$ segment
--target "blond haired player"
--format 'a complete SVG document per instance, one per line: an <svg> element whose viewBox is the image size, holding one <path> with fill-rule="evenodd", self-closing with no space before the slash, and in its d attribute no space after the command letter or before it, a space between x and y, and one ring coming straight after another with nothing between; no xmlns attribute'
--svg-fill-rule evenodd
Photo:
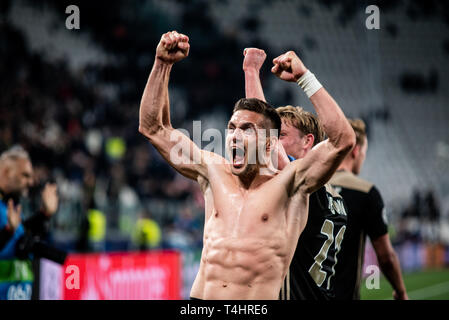
<svg viewBox="0 0 449 320"><path fill-rule="evenodd" d="M280 293L280 300L326 300L335 299L335 268L338 262L338 256L346 229L347 219L346 209L342 198L330 185L326 184L310 195L308 221L299 238L295 252ZM300 107L295 107L288 105L276 109L281 118L282 122L280 137L280 141L290 160L304 158L313 148L324 139L324 132L316 116ZM263 50L255 48L249 48L244 51L243 67L245 74L245 86L247 97L254 97L265 100L259 75L259 71L262 66L266 56Z"/></svg>

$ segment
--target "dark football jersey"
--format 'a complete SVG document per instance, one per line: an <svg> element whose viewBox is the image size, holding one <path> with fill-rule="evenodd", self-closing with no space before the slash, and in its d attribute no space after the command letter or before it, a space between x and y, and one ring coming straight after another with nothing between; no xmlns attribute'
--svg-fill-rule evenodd
<svg viewBox="0 0 449 320"><path fill-rule="evenodd" d="M345 205L341 196L333 190L331 186L328 184L310 195L309 202L309 211L307 223L302 233L299 238L296 249L285 280L281 289L280 300L329 300L334 298L334 279L338 260L338 256L345 233L347 217Z"/></svg>
<svg viewBox="0 0 449 320"><path fill-rule="evenodd" d="M345 300L360 299L360 288L365 248L365 240L367 235L373 240L387 233L388 229L384 210L384 206L382 198L378 190L373 184L358 177L352 173L347 171L337 171L330 181L335 190L343 196L348 210L348 220L347 229L339 256L340 262L336 267L335 288L336 299L341 300Z"/></svg>

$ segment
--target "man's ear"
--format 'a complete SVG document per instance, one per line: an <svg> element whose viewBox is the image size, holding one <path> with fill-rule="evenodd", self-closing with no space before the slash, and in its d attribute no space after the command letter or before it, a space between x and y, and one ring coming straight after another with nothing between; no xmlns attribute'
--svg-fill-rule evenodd
<svg viewBox="0 0 449 320"><path fill-rule="evenodd" d="M356 144L353 148L351 152L351 157L353 158L357 158L358 155L360 151L360 145Z"/></svg>
<svg viewBox="0 0 449 320"><path fill-rule="evenodd" d="M305 143L304 147L308 149L311 149L313 147L314 143L314 138L313 134L308 134L304 137L306 137L305 142Z"/></svg>

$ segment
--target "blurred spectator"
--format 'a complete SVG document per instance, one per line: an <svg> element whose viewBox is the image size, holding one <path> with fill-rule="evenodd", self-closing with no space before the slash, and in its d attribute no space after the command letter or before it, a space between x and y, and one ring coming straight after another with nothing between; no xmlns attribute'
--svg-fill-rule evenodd
<svg viewBox="0 0 449 320"><path fill-rule="evenodd" d="M159 247L161 242L161 230L157 222L151 217L151 213L148 211L142 211L139 218L136 223L133 233L133 241L136 246L142 251Z"/></svg>
<svg viewBox="0 0 449 320"><path fill-rule="evenodd" d="M438 222L438 221L440 217L440 211L436 202L435 196L433 191L429 190L426 195L424 201L425 205L426 215L431 222Z"/></svg>
<svg viewBox="0 0 449 320"><path fill-rule="evenodd" d="M56 184L47 183L41 190L40 209L31 217L21 224L21 218L16 216L21 212L20 202L24 196L28 196L30 187L33 187L33 170L28 153L22 147L16 146L0 154L0 206L1 204L0 230L6 229L9 233L10 237L1 249L0 254L0 258L13 258L25 253L19 253L16 244L28 233L35 237L43 238L47 235L48 229L48 220L56 213L58 206L58 198Z"/></svg>
<svg viewBox="0 0 449 320"><path fill-rule="evenodd" d="M399 236L400 242L407 240L419 241L423 240L425 241L436 242L440 241L440 232L439 228L440 218L440 211L435 196L435 194L431 189L424 192L418 189L415 189L409 203L405 204L401 216L399 232Z"/></svg>
<svg viewBox="0 0 449 320"><path fill-rule="evenodd" d="M32 275L31 260L36 258L43 257L62 263L65 259L65 253L50 249L44 242L48 239L49 227L49 220L57 211L59 202L56 184L46 183L39 186L36 193L39 197L35 202L39 203L38 210L34 210L32 205L33 215L22 223L20 202L29 194L29 190L33 185L33 169L28 153L21 147L15 146L2 153L0 157L0 256L3 270L0 279L0 299L8 299L10 281L23 281L18 274L24 273ZM29 294L26 299L32 299ZM23 284L29 287L30 283Z"/></svg>
<svg viewBox="0 0 449 320"><path fill-rule="evenodd" d="M88 230L88 235L89 245L93 251L104 251L105 249L106 224L106 219L105 214L101 211L97 209L92 208L87 211L87 219L89 227Z"/></svg>

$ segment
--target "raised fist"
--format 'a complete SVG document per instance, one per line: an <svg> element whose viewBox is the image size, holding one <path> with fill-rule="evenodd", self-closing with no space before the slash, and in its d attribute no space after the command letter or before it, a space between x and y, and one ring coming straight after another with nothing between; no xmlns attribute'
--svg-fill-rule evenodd
<svg viewBox="0 0 449 320"><path fill-rule="evenodd" d="M163 34L159 43L156 50L156 58L165 63L169 64L173 64L183 59L188 56L190 46L188 42L189 39L186 35L173 31Z"/></svg>
<svg viewBox="0 0 449 320"><path fill-rule="evenodd" d="M274 65L271 70L276 76L283 80L291 82L297 82L302 75L306 73L307 69L303 63L297 55L293 51L289 51L281 55L273 60Z"/></svg>
<svg viewBox="0 0 449 320"><path fill-rule="evenodd" d="M266 58L266 54L263 50L255 48L246 48L243 53L244 57L243 66L243 70L246 71L250 69L254 70L259 71L263 64Z"/></svg>

